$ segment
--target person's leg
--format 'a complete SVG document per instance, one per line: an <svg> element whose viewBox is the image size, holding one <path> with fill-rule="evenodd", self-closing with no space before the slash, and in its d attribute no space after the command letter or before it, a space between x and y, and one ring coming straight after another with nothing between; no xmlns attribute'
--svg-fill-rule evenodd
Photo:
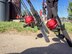
<svg viewBox="0 0 72 54"><path fill-rule="evenodd" d="M47 12L48 10L47 15L47 19L52 18L52 12L51 8L53 4L47 0L46 0L47 6Z"/></svg>
<svg viewBox="0 0 72 54"><path fill-rule="evenodd" d="M58 15L58 0L55 0L54 3L54 10L52 11L55 18L57 18L57 20L60 27L61 25L61 21ZM54 11L54 12L53 13L53 11Z"/></svg>
<svg viewBox="0 0 72 54"><path fill-rule="evenodd" d="M58 0L57 1L53 1L53 5L52 9L53 17L56 18L58 14Z"/></svg>
<svg viewBox="0 0 72 54"><path fill-rule="evenodd" d="M47 4L47 9L48 13L47 17L48 19L51 18L56 18L57 21L59 26L61 26L61 21L59 17L58 16L58 0L53 0L55 1L48 2L48 0L46 0Z"/></svg>
<svg viewBox="0 0 72 54"><path fill-rule="evenodd" d="M46 0L47 4L48 17L48 18L52 18L57 16L57 14L58 8L57 10L58 4L58 0Z"/></svg>

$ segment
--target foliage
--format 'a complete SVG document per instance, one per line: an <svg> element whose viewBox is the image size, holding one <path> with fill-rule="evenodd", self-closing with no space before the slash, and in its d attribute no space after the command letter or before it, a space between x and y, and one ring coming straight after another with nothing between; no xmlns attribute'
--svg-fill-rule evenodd
<svg viewBox="0 0 72 54"><path fill-rule="evenodd" d="M65 26L68 32L72 33L72 23L68 22L65 22Z"/></svg>
<svg viewBox="0 0 72 54"><path fill-rule="evenodd" d="M37 32L38 30L36 26L33 28L29 27L23 28L24 23L22 22L0 22L0 32L5 32L10 30L14 30L14 29L18 31L19 32L24 31L28 31Z"/></svg>
<svg viewBox="0 0 72 54"><path fill-rule="evenodd" d="M69 16L68 19L71 20L72 20L72 2L69 2L68 11Z"/></svg>
<svg viewBox="0 0 72 54"><path fill-rule="evenodd" d="M12 30L14 30L14 29L18 31L19 32L26 31L37 32L38 30L37 26L36 26L33 28L29 27L23 28L24 23L22 22L0 22L0 32L4 32ZM72 34L72 23L70 23L66 22L65 25L65 26L69 33L70 31Z"/></svg>

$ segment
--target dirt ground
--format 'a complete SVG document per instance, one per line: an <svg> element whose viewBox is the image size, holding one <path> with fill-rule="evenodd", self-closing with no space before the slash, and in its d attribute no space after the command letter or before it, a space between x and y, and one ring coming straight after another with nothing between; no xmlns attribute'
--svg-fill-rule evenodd
<svg viewBox="0 0 72 54"><path fill-rule="evenodd" d="M41 32L34 33L28 32L24 32L20 33L14 32L11 31L11 32L0 33L0 54L72 54L72 48L68 46L68 44L67 43L62 41L56 37L53 33L50 33L48 37L50 41L49 43L45 42L44 38L42 37L38 37L36 36L39 36L37 35ZM69 35L72 37L72 34ZM38 38L36 40L36 37Z"/></svg>

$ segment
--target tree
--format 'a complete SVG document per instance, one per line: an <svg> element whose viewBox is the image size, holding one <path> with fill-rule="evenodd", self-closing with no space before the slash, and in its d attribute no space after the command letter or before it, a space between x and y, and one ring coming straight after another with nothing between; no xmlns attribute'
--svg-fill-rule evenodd
<svg viewBox="0 0 72 54"><path fill-rule="evenodd" d="M68 11L68 15L69 13L68 19L72 21L72 2L69 2Z"/></svg>

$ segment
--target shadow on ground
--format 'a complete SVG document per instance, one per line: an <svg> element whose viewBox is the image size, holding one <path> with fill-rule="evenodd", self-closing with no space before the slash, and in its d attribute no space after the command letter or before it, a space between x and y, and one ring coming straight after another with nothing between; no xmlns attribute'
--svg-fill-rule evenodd
<svg viewBox="0 0 72 54"><path fill-rule="evenodd" d="M42 47L38 47L30 48L25 50L20 53L7 53L10 54L72 54L72 48L67 45L67 43L63 43L59 42L61 43L54 43L48 46Z"/></svg>

